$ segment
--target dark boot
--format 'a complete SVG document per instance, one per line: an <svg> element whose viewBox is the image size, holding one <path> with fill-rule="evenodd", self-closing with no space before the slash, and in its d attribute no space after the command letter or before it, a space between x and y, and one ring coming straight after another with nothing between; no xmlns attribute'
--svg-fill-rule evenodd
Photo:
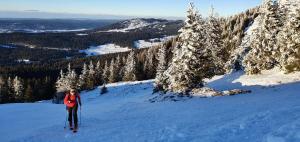
<svg viewBox="0 0 300 142"><path fill-rule="evenodd" d="M75 124L75 126L73 130L73 131L75 134L78 130L78 124Z"/></svg>
<svg viewBox="0 0 300 142"><path fill-rule="evenodd" d="M69 122L69 126L70 130L73 130L73 127L72 122Z"/></svg>

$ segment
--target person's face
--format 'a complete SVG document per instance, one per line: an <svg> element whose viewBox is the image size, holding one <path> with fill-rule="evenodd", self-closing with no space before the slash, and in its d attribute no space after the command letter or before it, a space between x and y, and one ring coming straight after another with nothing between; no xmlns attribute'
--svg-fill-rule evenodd
<svg viewBox="0 0 300 142"><path fill-rule="evenodd" d="M75 93L75 91L70 91L71 95L74 95Z"/></svg>

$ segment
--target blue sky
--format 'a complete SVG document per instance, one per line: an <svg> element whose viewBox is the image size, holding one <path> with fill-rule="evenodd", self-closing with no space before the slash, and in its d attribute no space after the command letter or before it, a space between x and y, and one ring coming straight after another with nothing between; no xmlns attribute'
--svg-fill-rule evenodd
<svg viewBox="0 0 300 142"><path fill-rule="evenodd" d="M145 16L152 17L184 17L186 13L185 13L189 0L0 0L0 11L20 11L25 13L29 11L33 13L37 11L41 12L62 13L66 13L87 14L92 15L103 14L116 15L137 16L141 17ZM218 13L223 16L228 16L245 10L256 6L260 4L262 0L198 0L194 0L195 4L199 10L203 15L207 15L208 10L212 4Z"/></svg>

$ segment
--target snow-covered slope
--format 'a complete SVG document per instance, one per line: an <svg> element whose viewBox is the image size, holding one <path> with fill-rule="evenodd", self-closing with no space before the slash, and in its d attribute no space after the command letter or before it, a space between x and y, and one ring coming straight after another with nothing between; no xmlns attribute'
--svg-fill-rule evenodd
<svg viewBox="0 0 300 142"><path fill-rule="evenodd" d="M0 105L0 138L1 142L6 142L10 141L19 142L59 142L80 142L84 141L95 142L103 141L108 142L217 142L296 142L300 141L299 133L300 131L300 78L299 73L285 75L281 73L274 74L274 72L266 72L261 76L256 76L246 77L243 72L238 72L222 76L217 76L212 79L207 81L207 85L221 91L229 89L250 89L253 93L226 97L200 98L193 98L182 101L170 102L172 101L151 103L148 100L152 98L153 80L148 81L110 84L108 86L108 93L102 96L99 95L99 89L80 93L83 99L82 118L79 133L75 134L63 129L66 113L64 105L56 105L48 102L27 104L12 104ZM261 80L269 80L262 85L258 83L252 84ZM286 81L286 80L293 77L293 81ZM245 85L247 81L253 83ZM284 84L278 84L279 80Z"/></svg>
<svg viewBox="0 0 300 142"><path fill-rule="evenodd" d="M96 46L92 46L89 48L85 50L81 50L78 52L83 53L84 53L88 56L91 56L100 55L113 53L124 52L126 52L132 50L127 47L121 47L117 45L113 44L106 44L104 45Z"/></svg>
<svg viewBox="0 0 300 142"><path fill-rule="evenodd" d="M139 40L134 42L135 49L136 48L147 48L160 45L165 42L175 37L176 36L166 36L162 38L157 38L146 40Z"/></svg>
<svg viewBox="0 0 300 142"><path fill-rule="evenodd" d="M97 30L95 31L100 32L129 32L135 30L142 29L143 31L148 30L156 30L161 31L168 30L168 28L173 28L178 29L178 27L180 27L182 23L181 21L170 21L163 19L159 19L147 18L149 19L143 18L139 18L135 19L132 19L119 22L108 26ZM146 29L143 29L144 28Z"/></svg>

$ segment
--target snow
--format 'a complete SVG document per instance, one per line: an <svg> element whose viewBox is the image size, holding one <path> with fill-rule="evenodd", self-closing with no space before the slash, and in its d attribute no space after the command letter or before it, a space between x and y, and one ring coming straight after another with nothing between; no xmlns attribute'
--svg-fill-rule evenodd
<svg viewBox="0 0 300 142"><path fill-rule="evenodd" d="M86 36L90 34L85 33L80 33L75 35L80 36Z"/></svg>
<svg viewBox="0 0 300 142"><path fill-rule="evenodd" d="M87 56L91 56L107 54L113 53L126 52L131 50L131 49L127 47L123 47L113 44L107 44L103 45L97 46L92 46L89 48L85 50L81 50L78 52L87 54Z"/></svg>
<svg viewBox="0 0 300 142"><path fill-rule="evenodd" d="M131 30L137 29L145 27L159 23L160 22L147 22L141 19L133 19L131 20L123 21L123 23L121 24L127 25L123 28L117 29L113 29L106 31L100 31L103 32L127 32Z"/></svg>
<svg viewBox="0 0 300 142"><path fill-rule="evenodd" d="M166 36L162 38L155 38L147 40L139 40L134 42L135 49L136 48L147 48L160 45L165 42L175 37L176 36Z"/></svg>
<svg viewBox="0 0 300 142"><path fill-rule="evenodd" d="M208 86L221 91L229 89L250 89L253 93L233 96L205 98L206 99L196 97L175 102L169 101L150 103L149 100L157 95L152 95L153 84L153 80L107 84L109 93L99 96L99 88L94 90L81 92L83 106L81 110L82 118L78 134L73 134L68 130L64 130L64 123L66 116L65 106L61 104L57 105L48 102L36 103L12 104L0 105L0 138L1 142L7 142L11 141L18 142L58 142L79 142L83 141L96 142L102 141L109 142L131 142L135 141L160 142L254 142L258 141L261 142L295 142L300 141L300 109L299 105L300 101L299 88L300 83L299 72L288 75L278 73L274 70L257 76L247 76L242 72L236 72L228 75L218 76L206 81ZM295 80L288 81L292 76L297 77ZM258 81L269 79L263 83ZM273 87L263 87L271 84ZM282 82L280 85L278 81Z"/></svg>
<svg viewBox="0 0 300 142"><path fill-rule="evenodd" d="M242 83L242 85L246 85L249 86L253 85L268 86L272 86L282 84L286 84L298 81L300 81L300 72L293 73L289 74L286 74L278 68L273 68L275 69L262 71L262 73L258 75L243 75L238 79L233 81L233 83Z"/></svg>
<svg viewBox="0 0 300 142"><path fill-rule="evenodd" d="M5 29L0 29L0 33L11 33L18 32L33 33L58 33L73 32L79 32L88 30L90 29L86 29L82 28L83 29L63 29L47 30L43 30L27 29L15 29L11 30Z"/></svg>
<svg viewBox="0 0 300 142"><path fill-rule="evenodd" d="M15 47L8 45L4 45L0 44L0 48L15 48Z"/></svg>
<svg viewBox="0 0 300 142"><path fill-rule="evenodd" d="M32 62L28 59L18 59L17 62L22 63L23 62L28 64Z"/></svg>

